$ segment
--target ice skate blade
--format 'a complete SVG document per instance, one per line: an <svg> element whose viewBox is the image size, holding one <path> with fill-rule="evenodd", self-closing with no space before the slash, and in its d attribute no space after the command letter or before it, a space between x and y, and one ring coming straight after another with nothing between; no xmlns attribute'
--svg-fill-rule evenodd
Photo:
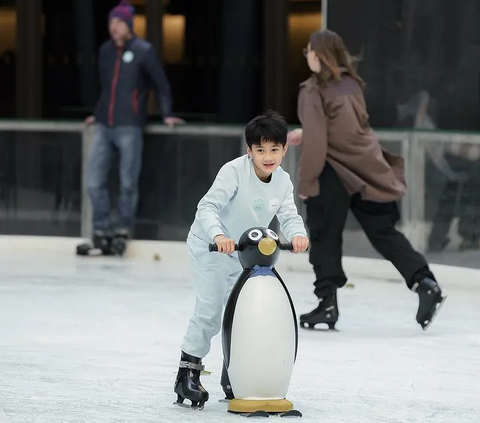
<svg viewBox="0 0 480 423"><path fill-rule="evenodd" d="M322 322L314 323L304 322L300 322L301 327L308 330L313 330L329 332L330 331L334 332L338 332L339 330L335 328L335 326L337 322ZM328 325L328 329L323 327L319 328L316 327L316 325Z"/></svg>
<svg viewBox="0 0 480 423"><path fill-rule="evenodd" d="M89 249L80 249L80 251L77 247L76 255L82 257L115 257L114 251L110 250L107 251L100 248L92 247L87 248Z"/></svg>
<svg viewBox="0 0 480 423"><path fill-rule="evenodd" d="M86 257L100 257L104 255L104 252L99 248L90 247L88 248L81 249L77 248L76 254L77 256Z"/></svg>
<svg viewBox="0 0 480 423"><path fill-rule="evenodd" d="M190 405L178 402L179 401L176 401L172 404L184 408L200 411L204 409L204 403L200 403L196 405L193 404L193 403Z"/></svg>
<svg viewBox="0 0 480 423"><path fill-rule="evenodd" d="M205 402L206 401L191 401L191 405L185 404L184 405L185 397L184 399L181 395L177 394L177 400L172 404L185 408L197 410L203 410Z"/></svg>
<svg viewBox="0 0 480 423"><path fill-rule="evenodd" d="M118 249L113 251L112 256L114 256L120 258L124 257L125 255L126 249L123 250L119 249Z"/></svg>
<svg viewBox="0 0 480 423"><path fill-rule="evenodd" d="M431 320L426 321L428 323L422 322L421 324L422 328L424 331L427 330L434 320L438 312L444 304L444 303L447 298L447 297L445 294L443 297L442 295L442 299L440 302L436 304L436 307L430 319Z"/></svg>

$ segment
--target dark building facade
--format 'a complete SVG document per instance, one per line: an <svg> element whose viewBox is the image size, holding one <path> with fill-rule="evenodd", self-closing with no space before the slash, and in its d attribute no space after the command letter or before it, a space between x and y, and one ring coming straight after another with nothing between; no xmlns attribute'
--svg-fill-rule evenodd
<svg viewBox="0 0 480 423"><path fill-rule="evenodd" d="M301 50L307 42L309 33L319 28L322 21L321 0L132 0L136 10L135 31L152 42L162 59L173 88L176 111L190 121L241 123L267 107L277 108L293 123L297 122L295 108L298 83L309 76ZM420 93L428 93L430 114L441 129L479 130L479 102L480 32L477 22L480 17L480 0L464 0L461 8L446 0L324 0L327 26L341 34L353 54L362 52L361 73L368 83L367 96L373 126L388 127L409 126ZM99 93L96 59L99 45L108 37L106 15L118 0L0 0L0 80L1 88L0 113L5 117L69 119L82 118L91 111Z"/></svg>
<svg viewBox="0 0 480 423"><path fill-rule="evenodd" d="M179 0L131 0L136 9L135 32L153 43L164 65L172 85L176 112L190 121L242 123L266 107L275 108L295 119L295 100L297 83L308 74L301 52L310 32L321 26L321 0L205 0L201 1ZM2 86L1 114L5 117L67 119L83 118L92 110L98 96L97 52L101 43L108 38L107 17L109 11L119 0L0 0L0 19L2 35L0 46L0 82ZM152 120L158 118L152 112Z"/></svg>
<svg viewBox="0 0 480 423"><path fill-rule="evenodd" d="M328 0L327 27L342 34L349 49L355 54L362 53L363 59L360 70L368 85L366 94L372 124L377 127L413 126L421 98L428 98L427 112L437 128L442 129L476 131L480 129L480 46L480 0L464 0L460 3L443 0Z"/></svg>

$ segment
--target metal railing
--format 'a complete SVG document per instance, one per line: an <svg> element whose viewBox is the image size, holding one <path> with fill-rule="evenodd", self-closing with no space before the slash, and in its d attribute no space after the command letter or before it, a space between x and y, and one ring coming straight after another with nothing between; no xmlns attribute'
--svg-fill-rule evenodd
<svg viewBox="0 0 480 423"><path fill-rule="evenodd" d="M443 148L457 144L461 145L480 146L480 134L437 131L415 130L376 130L377 134L381 143L387 148L391 147L404 156L406 164L406 177L409 188L406 195L401 201L402 229L417 250L425 252L429 228L425 216L427 187L425 182L426 172L426 163L431 160L429 150L432 145ZM73 122L27 121L0 121L0 134L4 132L29 133L39 132L48 133L81 133L82 151L82 178L81 209L81 237L88 237L91 232L91 208L86 189L85 177L87 173L87 161L89 149L93 138L93 127L86 128L82 123ZM244 126L214 125L199 125L189 124L171 129L161 125L151 125L146 127L145 132L149 135L167 135L171 136L202 135L213 137L229 136L237 138L239 154L244 150ZM289 172L295 185L296 179L296 171L299 149L291 146L283 164L284 169ZM303 211L303 203L298 201L299 208Z"/></svg>

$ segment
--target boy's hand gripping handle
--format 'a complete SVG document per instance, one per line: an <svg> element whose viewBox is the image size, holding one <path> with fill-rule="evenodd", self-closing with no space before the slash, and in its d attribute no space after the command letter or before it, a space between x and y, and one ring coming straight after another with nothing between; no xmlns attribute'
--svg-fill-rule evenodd
<svg viewBox="0 0 480 423"><path fill-rule="evenodd" d="M286 243L284 244L279 244L279 249L282 250L292 251L293 248L291 243ZM216 252L218 251L218 247L215 243L211 243L210 245L209 243L209 251L212 252ZM235 244L235 251L238 251L240 247L238 244Z"/></svg>

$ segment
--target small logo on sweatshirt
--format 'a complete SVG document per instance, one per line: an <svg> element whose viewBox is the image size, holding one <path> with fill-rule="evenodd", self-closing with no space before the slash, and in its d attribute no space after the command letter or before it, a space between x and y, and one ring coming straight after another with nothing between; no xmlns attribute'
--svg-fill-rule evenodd
<svg viewBox="0 0 480 423"><path fill-rule="evenodd" d="M278 199L272 199L269 203L270 212L271 211L277 211L280 205L280 203Z"/></svg>
<svg viewBox="0 0 480 423"><path fill-rule="evenodd" d="M259 197L258 197L253 200L252 206L255 211L260 211L265 208L266 203L264 199Z"/></svg>
<svg viewBox="0 0 480 423"><path fill-rule="evenodd" d="M133 61L134 56L133 52L129 51L125 51L123 55L123 60L125 63L129 63Z"/></svg>

